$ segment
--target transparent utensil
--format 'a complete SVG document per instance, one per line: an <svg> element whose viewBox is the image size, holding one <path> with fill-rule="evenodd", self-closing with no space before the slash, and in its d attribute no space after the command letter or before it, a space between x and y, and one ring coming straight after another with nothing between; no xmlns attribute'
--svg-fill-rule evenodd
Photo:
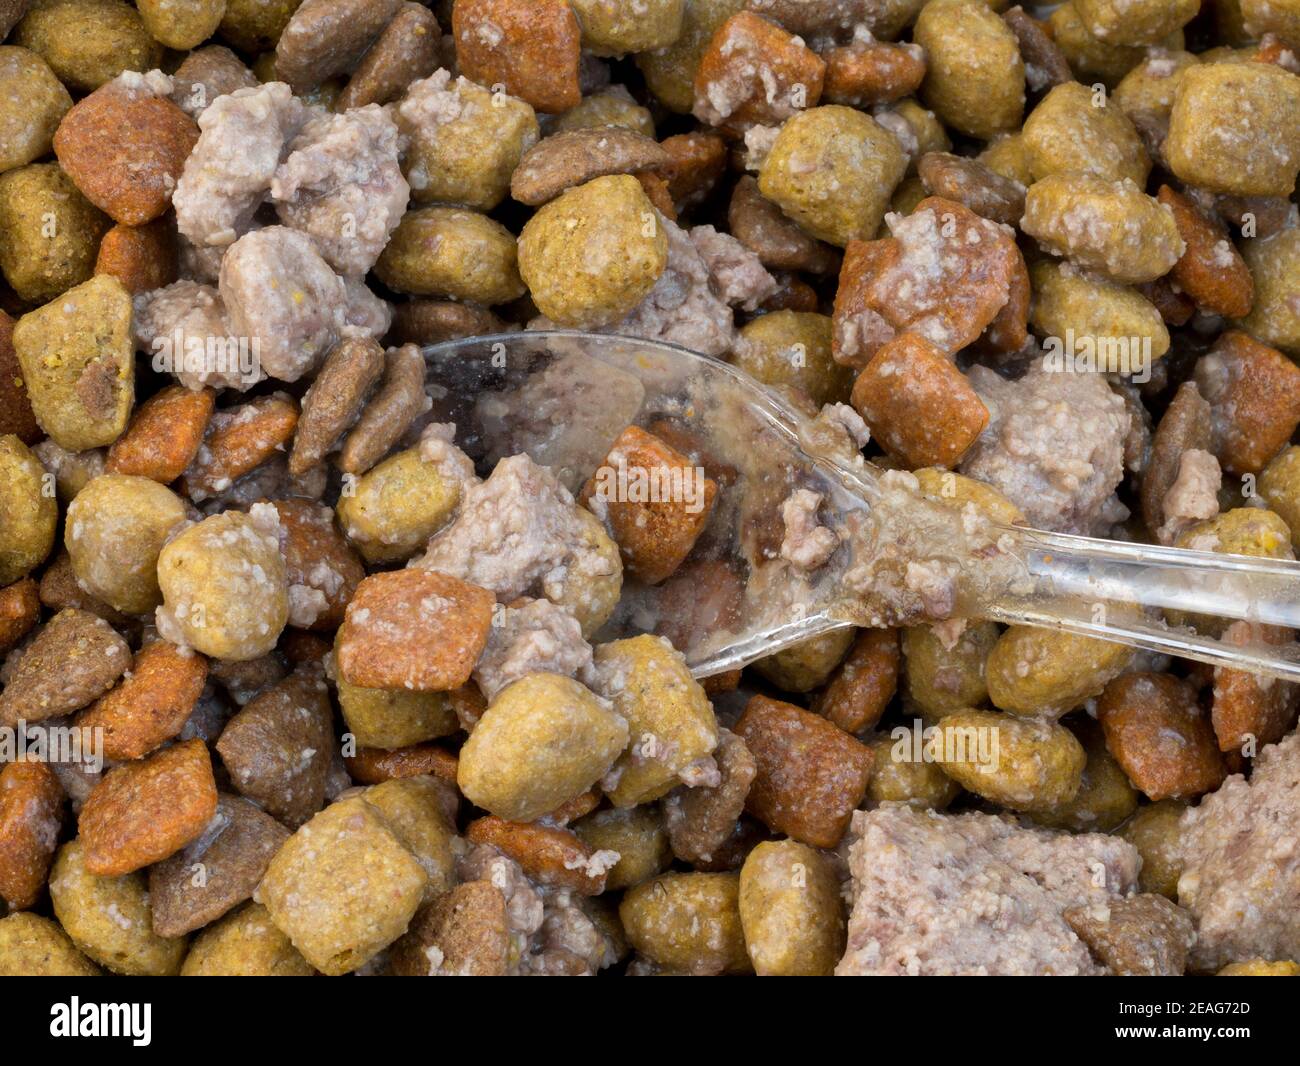
<svg viewBox="0 0 1300 1066"><path fill-rule="evenodd" d="M567 331L541 331L477 337L426 348L432 421L456 423L456 442L486 474L504 456L526 452L576 493L603 463L615 439L630 425L641 426L688 455L719 487L706 527L686 563L660 587L648 587L626 579L619 609L598 639L661 631L683 651L697 677L724 672L826 631L847 625L912 624L952 615L1044 627L1116 641L1139 648L1300 682L1300 646L1253 639L1239 644L1168 623L1161 610L1193 615L1202 629L1219 630L1229 619L1300 629L1300 563L1101 540L991 523L914 491L914 479L866 463L845 433L723 363L667 343ZM838 544L824 565L805 573L780 557L785 527L781 504L798 488L819 495L818 521L836 534ZM693 487L689 479L675 487L688 500Z"/></svg>

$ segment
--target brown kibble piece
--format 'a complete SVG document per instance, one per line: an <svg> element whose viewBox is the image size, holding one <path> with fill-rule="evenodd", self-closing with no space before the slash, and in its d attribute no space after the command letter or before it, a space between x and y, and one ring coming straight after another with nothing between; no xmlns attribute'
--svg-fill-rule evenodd
<svg viewBox="0 0 1300 1066"><path fill-rule="evenodd" d="M422 3L405 2L367 52L334 103L334 110L340 113L371 104L387 104L398 98L412 82L429 76L437 67L441 35L436 16Z"/></svg>
<svg viewBox="0 0 1300 1066"><path fill-rule="evenodd" d="M1194 797L1217 788L1227 774L1210 723L1197 706L1196 691L1191 684L1172 675L1136 672L1122 675L1108 684L1098 702L1098 717L1105 733L1107 747L1133 783L1152 800Z"/></svg>
<svg viewBox="0 0 1300 1066"><path fill-rule="evenodd" d="M756 178L746 175L737 182L728 210L728 227L731 235L756 254L768 269L801 271L817 274L828 274L841 262L838 252L807 234L772 202L761 195Z"/></svg>
<svg viewBox="0 0 1300 1066"><path fill-rule="evenodd" d="M718 134L705 131L695 131L666 138L660 143L671 159L667 173L670 194L679 210L683 211L704 201L725 173L727 164L726 141Z"/></svg>
<svg viewBox="0 0 1300 1066"><path fill-rule="evenodd" d="M426 976L433 972L470 976L503 976L507 973L510 941L505 898L499 889L488 881L470 881L457 886L437 898L414 917L409 931L393 945L389 956L394 973L400 976Z"/></svg>
<svg viewBox="0 0 1300 1066"><path fill-rule="evenodd" d="M30 444L40 439L43 434L32 410L21 368L14 349L12 338L15 322L9 315L0 309L0 435L13 434L25 444Z"/></svg>
<svg viewBox="0 0 1300 1066"><path fill-rule="evenodd" d="M345 766L353 780L362 785L378 784L388 780L427 775L452 783L457 780L458 760L456 754L439 745L428 743L392 750L369 748L359 748L354 756L344 758Z"/></svg>
<svg viewBox="0 0 1300 1066"><path fill-rule="evenodd" d="M1074 80L1074 75L1063 52L1056 44L1046 24L1026 13L1021 6L1017 5L1002 13L1003 20L1015 35L1026 70L1026 80L1030 90L1041 91Z"/></svg>
<svg viewBox="0 0 1300 1066"><path fill-rule="evenodd" d="M301 94L354 67L398 11L402 0L305 0L292 15L275 45L275 76Z"/></svg>
<svg viewBox="0 0 1300 1066"><path fill-rule="evenodd" d="M527 876L539 884L561 887L588 896L600 895L605 889L607 868L593 864L593 850L570 830L538 823L512 822L490 815L471 822L465 832L466 839L475 844L490 844L519 864Z"/></svg>
<svg viewBox="0 0 1300 1066"><path fill-rule="evenodd" d="M297 402L284 393L275 393L215 412L209 422L204 440L194 460L184 473L182 487L184 493L197 500L215 496L229 488L234 481L257 468L285 449L295 432L299 416Z"/></svg>
<svg viewBox="0 0 1300 1066"><path fill-rule="evenodd" d="M1196 311L1196 304L1180 289L1176 289L1171 280L1171 274L1153 281L1143 283L1136 286L1137 291L1155 307L1166 324L1177 327L1186 325Z"/></svg>
<svg viewBox="0 0 1300 1066"><path fill-rule="evenodd" d="M77 717L76 727L103 730L103 756L112 760L131 760L141 758L181 732L202 693L208 674L207 660L199 653L183 651L166 640L155 640L136 653L129 674L117 686Z"/></svg>
<svg viewBox="0 0 1300 1066"><path fill-rule="evenodd" d="M854 811L864 798L873 763L872 751L823 718L795 706L763 696L752 697L734 728L757 762L757 772L747 798L746 809L774 831L817 847L834 848L839 842Z"/></svg>
<svg viewBox="0 0 1300 1066"><path fill-rule="evenodd" d="M304 474L321 461L358 417L370 391L382 375L385 363L383 350L374 340L367 338L349 338L342 341L331 350L304 397L289 462L289 472L294 475Z"/></svg>
<svg viewBox="0 0 1300 1066"><path fill-rule="evenodd" d="M1196 367L1196 380L1211 408L1215 453L1226 471L1241 474L1258 472L1287 444L1300 421L1300 368L1282 353L1235 329L1223 334Z"/></svg>
<svg viewBox="0 0 1300 1066"><path fill-rule="evenodd" d="M280 520L287 581L291 591L290 624L311 629L333 631L341 623L346 605L365 576L365 570L361 559L335 525L333 512L327 507L314 501L298 498L272 501ZM324 601L295 607L294 599L314 598L317 593ZM293 594L295 588L305 597Z"/></svg>
<svg viewBox="0 0 1300 1066"><path fill-rule="evenodd" d="M1165 529L1165 497L1178 478L1183 454L1190 450L1210 451L1212 447L1211 407L1201 395L1194 380L1181 385L1166 409L1152 437L1147 464L1142 476L1141 497L1143 518L1149 531L1163 543L1172 543L1174 531Z"/></svg>
<svg viewBox="0 0 1300 1066"><path fill-rule="evenodd" d="M94 274L108 274L116 277L132 296L164 287L177 280L177 251L174 227L168 219L156 219L139 227L119 224L112 227L101 240L94 269Z"/></svg>
<svg viewBox="0 0 1300 1066"><path fill-rule="evenodd" d="M873 436L889 454L910 469L932 466L951 467L963 456L988 424L989 411L965 377L933 344L916 334L905 333L881 347L856 380L850 401L871 428Z"/></svg>
<svg viewBox="0 0 1300 1066"><path fill-rule="evenodd" d="M35 625L39 619L41 605L37 582L29 576L0 589L0 657L18 643Z"/></svg>
<svg viewBox="0 0 1300 1066"><path fill-rule="evenodd" d="M195 121L168 99L142 87L127 88L120 82L109 83L79 102L64 117L54 136L54 149L62 168L90 201L124 226L140 226L157 218L166 211L185 163L200 134Z"/></svg>
<svg viewBox="0 0 1300 1066"><path fill-rule="evenodd" d="M605 522L620 550L627 572L648 584L656 584L668 578L686 558L707 523L718 487L712 479L702 478L698 483L698 497L686 492L681 499L643 502L623 499L618 487L621 480L669 478L678 470L683 487L696 487L696 465L662 440L636 426L629 427L618 437L606 458L583 489L579 500Z"/></svg>
<svg viewBox="0 0 1300 1066"><path fill-rule="evenodd" d="M339 467L347 474L360 475L378 463L428 405L428 397L425 391L425 364L419 348L408 344L386 353L383 378L377 391L344 441L339 459Z"/></svg>
<svg viewBox="0 0 1300 1066"><path fill-rule="evenodd" d="M218 800L216 816L200 837L148 871L153 932L164 937L181 936L212 922L252 896L276 851L289 836L290 832L248 800L223 794Z"/></svg>
<svg viewBox="0 0 1300 1066"><path fill-rule="evenodd" d="M516 201L535 207L547 203L565 190L602 176L664 170L670 166L672 156L651 138L629 129L614 127L598 127L563 131L544 138L524 154L511 179L511 194Z"/></svg>
<svg viewBox="0 0 1300 1066"><path fill-rule="evenodd" d="M71 608L61 611L41 629L12 666L7 685L0 694L0 725L12 726L21 720L33 722L79 710L112 687L128 666L131 656L128 645L105 621L86 611Z"/></svg>
<svg viewBox="0 0 1300 1066"><path fill-rule="evenodd" d="M846 732L856 734L877 724L896 692L899 672L900 654L898 631L893 629L865 629L858 635L852 648L825 689L815 702L812 709Z"/></svg>
<svg viewBox="0 0 1300 1066"><path fill-rule="evenodd" d="M430 345L475 336L504 332L505 324L490 310L458 301L434 299L412 299L396 307L390 339L393 343L402 344Z"/></svg>
<svg viewBox="0 0 1300 1066"><path fill-rule="evenodd" d="M360 583L349 606L337 640L337 662L340 675L349 683L365 688L404 688L416 691L447 691L465 684L485 646L493 614L494 597L486 590L432 570L408 569L372 575Z"/></svg>
<svg viewBox="0 0 1300 1066"><path fill-rule="evenodd" d="M1169 209L1185 246L1185 251L1172 270L1173 281L1204 311L1230 318L1243 318L1249 313L1254 300L1254 283L1249 269L1223 226L1205 215L1187 198L1163 184L1157 192L1157 199Z"/></svg>
<svg viewBox="0 0 1300 1066"><path fill-rule="evenodd" d="M915 45L872 41L829 49L825 56L826 65L823 98L826 102L864 108L874 104L893 102L915 93L924 79L927 67L923 51Z"/></svg>
<svg viewBox="0 0 1300 1066"><path fill-rule="evenodd" d="M778 125L798 111L816 106L821 95L827 64L799 39L776 24L746 10L733 15L716 30L699 61L694 81L694 113L701 121L737 134L754 125Z"/></svg>
<svg viewBox="0 0 1300 1066"><path fill-rule="evenodd" d="M105 472L146 477L167 485L183 474L198 453L214 409L215 393L210 388L195 392L179 385L165 387L138 406L124 434L113 443L107 454Z"/></svg>
<svg viewBox="0 0 1300 1066"><path fill-rule="evenodd" d="M947 152L928 152L918 160L918 174L927 192L960 203L982 217L1011 226L1018 225L1024 213L1026 189L1020 183L997 173L978 160L957 156Z"/></svg>
<svg viewBox="0 0 1300 1066"><path fill-rule="evenodd" d="M328 772L335 743L332 706L318 667L304 666L259 694L229 721L215 746L236 788L284 824L295 827L310 819L324 804Z"/></svg>
<svg viewBox="0 0 1300 1066"><path fill-rule="evenodd" d="M70 608L74 608L88 612L102 619L119 631L125 630L133 624L133 620L87 592L79 584L68 552L62 550L49 565L41 577L39 588L40 603L55 613Z"/></svg>
<svg viewBox="0 0 1300 1066"><path fill-rule="evenodd" d="M57 845L64 793L54 772L43 762L21 761L0 767L0 899L16 912L33 906L41 893Z"/></svg>
<svg viewBox="0 0 1300 1066"><path fill-rule="evenodd" d="M216 812L217 792L207 748L201 740L192 739L111 771L95 786L81 809L77 825L88 871L98 876L118 877L165 859L199 836Z"/></svg>
<svg viewBox="0 0 1300 1066"><path fill-rule="evenodd" d="M701 868L718 869L715 863L724 857L725 848L734 835L757 770L757 763L742 739L730 730L720 729L717 747L713 754L721 778L718 786L675 789L664 801L664 818L672 852L679 859Z"/></svg>
<svg viewBox="0 0 1300 1066"><path fill-rule="evenodd" d="M1216 667L1213 673L1213 696L1211 720L1220 751L1250 754L1281 739L1295 722L1300 693L1295 684L1262 677L1242 671ZM1229 626L1222 638L1227 645L1254 643L1276 646L1290 644L1294 634L1289 630L1237 620Z"/></svg>
<svg viewBox="0 0 1300 1066"><path fill-rule="evenodd" d="M504 85L506 93L526 101L539 111L558 114L575 106L583 99L579 79L581 48L581 26L566 0L458 0L453 9L453 32L458 63L462 74L484 86Z"/></svg>
<svg viewBox="0 0 1300 1066"><path fill-rule="evenodd" d="M1188 952L1195 939L1192 920L1189 913L1160 895L1143 894L1125 898L1113 898L1103 904L1078 906L1064 910L1063 918L1088 947L1096 960L1117 976L1182 976L1185 972Z"/></svg>

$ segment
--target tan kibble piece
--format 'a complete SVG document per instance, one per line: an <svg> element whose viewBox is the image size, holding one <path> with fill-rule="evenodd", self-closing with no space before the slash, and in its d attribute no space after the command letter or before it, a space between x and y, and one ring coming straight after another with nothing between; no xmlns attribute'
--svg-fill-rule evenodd
<svg viewBox="0 0 1300 1066"><path fill-rule="evenodd" d="M156 219L166 211L185 162L199 137L198 125L166 96L154 94L153 87L141 78L132 83L124 79L108 84L76 104L64 117L52 141L62 167L90 201L119 223L137 227ZM170 92L169 81L163 92Z"/></svg>
<svg viewBox="0 0 1300 1066"><path fill-rule="evenodd" d="M840 627L800 641L758 660L753 666L762 676L785 692L804 693L820 688L826 683L853 643L854 631L851 627Z"/></svg>
<svg viewBox="0 0 1300 1066"><path fill-rule="evenodd" d="M752 971L746 950L739 908L739 875L735 873L668 873L630 889L624 896L618 911L629 942L638 951L667 969L699 975L742 974Z"/></svg>
<svg viewBox="0 0 1300 1066"><path fill-rule="evenodd" d="M0 46L0 146L0 173L29 163L49 153L54 133L62 117L73 105L67 90L42 58L28 49L11 46ZM4 40L4 4L0 4L0 41Z"/></svg>
<svg viewBox="0 0 1300 1066"><path fill-rule="evenodd" d="M289 938L276 927L265 907L254 903L249 903L206 927L194 940L180 970L180 976L275 976L298 977L313 976L316 972L293 946Z"/></svg>
<svg viewBox="0 0 1300 1066"><path fill-rule="evenodd" d="M914 28L914 41L925 50L929 67L920 92L923 100L945 123L970 136L985 139L1019 124L1025 103L1025 67L1015 35L983 0L943 0L923 7Z"/></svg>
<svg viewBox="0 0 1300 1066"><path fill-rule="evenodd" d="M77 824L87 871L97 876L117 877L165 859L201 834L216 811L217 795L210 759L204 742L194 738L161 751L141 761L130 763L110 771L91 793L82 807Z"/></svg>
<svg viewBox="0 0 1300 1066"><path fill-rule="evenodd" d="M457 780L462 792L475 804L508 821L530 821L541 817L589 788L608 771L629 742L628 725L604 702L573 680L555 674L533 673L511 684L494 699L461 750Z"/></svg>
<svg viewBox="0 0 1300 1066"><path fill-rule="evenodd" d="M1197 705L1195 689L1187 682L1168 674L1128 673L1109 683L1098 704L1098 718L1105 732L1107 747L1125 770L1133 784L1152 800L1194 797L1217 788L1227 774L1210 722Z"/></svg>
<svg viewBox="0 0 1300 1066"><path fill-rule="evenodd" d="M414 295L446 296L484 305L506 304L524 294L525 288L520 278L516 236L493 219L479 213L458 208L435 206L410 211L403 217L375 265L375 275L393 290Z"/></svg>
<svg viewBox="0 0 1300 1066"><path fill-rule="evenodd" d="M0 976L21 977L48 976L85 977L99 975L99 969L79 951L58 923L48 918L25 912L16 912L0 920Z"/></svg>
<svg viewBox="0 0 1300 1066"><path fill-rule="evenodd" d="M369 563L403 562L418 553L440 529L452 519L461 500L463 482L472 476L472 466L462 456L463 468L456 472L438 462L426 460L419 446L395 453L356 479L350 494L341 496L336 507L339 523L349 539Z"/></svg>
<svg viewBox="0 0 1300 1066"><path fill-rule="evenodd" d="M798 113L784 123L758 174L759 191L814 237L842 248L854 240L867 240L876 233L893 191L903 177L908 163L895 137L869 116L855 109L829 104Z"/></svg>
<svg viewBox="0 0 1300 1066"><path fill-rule="evenodd" d="M607 891L615 891L631 887L664 871L671 864L672 856L662 814L655 804L629 808L611 808L600 810L576 821L570 828L594 852L604 851L617 853L619 857L606 874L605 886Z"/></svg>
<svg viewBox="0 0 1300 1066"><path fill-rule="evenodd" d="M740 872L739 907L746 948L758 976L830 976L845 947L845 924L838 875L828 859L815 849L793 841L762 842L749 854Z"/></svg>
<svg viewBox="0 0 1300 1066"><path fill-rule="evenodd" d="M1098 352L1114 338L1136 338L1141 346L1149 343L1151 360L1160 358L1170 350L1170 335L1157 309L1133 288L1052 260L1036 262L1030 272L1034 298L1030 319L1038 335L1062 338L1073 332L1076 345L1090 341Z"/></svg>
<svg viewBox="0 0 1300 1066"><path fill-rule="evenodd" d="M39 897L58 842L64 793L53 771L42 762L11 762L0 770L0 897L15 911L32 907Z"/></svg>
<svg viewBox="0 0 1300 1066"><path fill-rule="evenodd" d="M1130 180L1109 181L1094 174L1061 172L1048 175L1028 187L1021 230L1039 240L1048 250L1066 257L1085 269L1100 271L1118 282L1130 284L1152 281L1170 272L1186 249L1171 211L1149 196Z"/></svg>
<svg viewBox="0 0 1300 1066"><path fill-rule="evenodd" d="M279 549L279 518L269 505L255 504L249 514L227 512L209 517L171 540L158 557L158 577L165 604L156 612L160 629L169 639L186 644L215 659L252 660L270 652L289 617L288 590L284 561Z"/></svg>
<svg viewBox="0 0 1300 1066"><path fill-rule="evenodd" d="M222 794L219 799L215 816L200 836L171 857L150 867L148 880L153 931L162 936L180 936L210 924L252 896L275 853L289 837L290 832L248 800Z"/></svg>
<svg viewBox="0 0 1300 1066"><path fill-rule="evenodd" d="M61 80L71 88L85 92L93 91L125 71L145 72L160 67L164 49L150 36L136 8L119 0L46 0L31 11L15 29L13 43L28 48L42 56Z"/></svg>
<svg viewBox="0 0 1300 1066"><path fill-rule="evenodd" d="M106 622L87 612L76 609L64 609L48 622L23 649L16 663L10 663L5 688L0 693L0 725L12 726L21 720L34 722L79 710L111 688L129 665L131 657L128 645Z"/></svg>
<svg viewBox="0 0 1300 1066"><path fill-rule="evenodd" d="M466 76L483 85L503 84L508 92L527 101L539 111L551 113L565 112L579 103L582 97L579 80L581 28L567 0L459 0L453 10L453 33L459 66Z"/></svg>
<svg viewBox="0 0 1300 1066"><path fill-rule="evenodd" d="M605 891L607 871L604 854L598 857L594 850L571 830L537 823L510 822L492 815L474 820L466 827L465 836L471 843L491 845L519 864L529 878L539 884L557 886L588 896L596 896Z"/></svg>
<svg viewBox="0 0 1300 1066"><path fill-rule="evenodd" d="M873 773L869 784L863 809L870 810L887 803L901 803L920 810L945 810L963 790L938 764L926 758L923 752L916 758L910 741L897 739L887 734L879 734L867 743L875 758Z"/></svg>
<svg viewBox="0 0 1300 1066"><path fill-rule="evenodd" d="M35 415L46 432L62 447L75 452L112 443L125 429L134 400L134 350L131 337L131 297L117 279L101 274L20 319L12 336Z"/></svg>
<svg viewBox="0 0 1300 1066"><path fill-rule="evenodd" d="M612 323L625 316L649 293L666 268L668 257L668 235L639 182L631 174L600 177L565 192L539 210L525 226L519 240L519 270L538 309L560 327L591 328Z"/></svg>
<svg viewBox="0 0 1300 1066"><path fill-rule="evenodd" d="M145 874L137 872L118 877L99 877L86 869L84 842L75 840L63 845L56 856L49 884L54 913L59 923L79 949L100 965L117 973L133 976L171 976L179 970L186 946L183 938L164 939L153 932Z"/></svg>
<svg viewBox="0 0 1300 1066"><path fill-rule="evenodd" d="M635 806L666 794L679 780L690 785L704 783L713 764L709 758L718 741L718 729L712 706L699 683L693 678L683 656L661 638L645 635L599 645L595 650L592 688L611 702L615 713L625 720L633 746L615 763L603 787L615 807Z"/></svg>
<svg viewBox="0 0 1300 1066"><path fill-rule="evenodd" d="M1143 892L1160 894L1172 900L1177 900L1177 882L1184 864L1180 852L1180 822L1186 807L1183 803L1173 800L1164 800L1159 802L1143 806L1117 831L1117 835L1131 843L1141 855L1142 864L1139 876L1139 887Z"/></svg>
<svg viewBox="0 0 1300 1066"><path fill-rule="evenodd" d="M392 832L415 858L426 874L425 902L432 902L436 896L453 887L457 880L456 865L458 842L456 822L460 797L452 785L431 776L416 776L387 781L366 789L361 794L365 801L381 813Z"/></svg>
<svg viewBox="0 0 1300 1066"><path fill-rule="evenodd" d="M1253 959L1247 961L1227 964L1217 972L1215 976L1300 976L1300 963L1287 960L1272 961L1263 959Z"/></svg>
<svg viewBox="0 0 1300 1066"><path fill-rule="evenodd" d="M1091 719L1081 718L1071 723L1071 730L1083 746L1086 758L1078 791L1071 800L1051 810L1033 811L1033 818L1038 824L1081 832L1111 832L1133 814L1139 804L1139 795L1118 762L1107 749L1103 732L1098 724Z"/></svg>
<svg viewBox="0 0 1300 1066"><path fill-rule="evenodd" d="M371 688L405 688L417 691L446 691L464 685L484 647L492 619L493 596L484 589L432 571L409 569L372 575L362 581L352 599L338 637L337 660L340 676L349 683Z"/></svg>
<svg viewBox="0 0 1300 1066"><path fill-rule="evenodd" d="M182 651L168 641L156 640L136 652L128 677L79 715L76 722L77 728L102 730L104 758L115 760L128 760L141 758L181 732L198 702L207 678L208 668L206 658L196 653Z"/></svg>
<svg viewBox="0 0 1300 1066"><path fill-rule="evenodd" d="M1022 135L1034 178L1039 180L1053 173L1083 170L1112 181L1130 178L1140 187L1144 186L1152 163L1131 121L1119 107L1096 107L1092 90L1076 81L1055 86L1026 119Z"/></svg>
<svg viewBox="0 0 1300 1066"><path fill-rule="evenodd" d="M990 711L968 710L945 716L937 727L936 760L944 771L967 790L1012 810L1053 812L1071 801L1079 790L1086 761L1084 749L1069 731L1055 722L1022 718Z"/></svg>
<svg viewBox="0 0 1300 1066"><path fill-rule="evenodd" d="M148 478L117 474L104 474L89 481L68 506L64 540L80 587L124 614L141 615L152 611L163 600L158 581L158 560L165 544L188 520L185 506L179 497L164 486Z"/></svg>
<svg viewBox="0 0 1300 1066"><path fill-rule="evenodd" d="M49 487L47 474L36 455L14 435L2 435L0 439L0 515L4 528L4 541L0 545L0 585L9 584L25 576L47 558L53 545L58 518L58 505Z"/></svg>
<svg viewBox="0 0 1300 1066"><path fill-rule="evenodd" d="M734 728L756 760L757 772L746 801L746 809L771 829L813 846L830 848L838 845L854 810L863 799L872 768L871 750L827 721L793 705L755 695Z"/></svg>
<svg viewBox="0 0 1300 1066"><path fill-rule="evenodd" d="M337 697L347 729L361 748L392 750L407 748L428 740L451 735L460 727L446 692L413 692L398 688L361 688L340 679L337 683Z"/></svg>
<svg viewBox="0 0 1300 1066"><path fill-rule="evenodd" d="M424 870L393 832L378 810L359 797L333 803L298 830L276 853L255 897L313 967L330 976L359 968L405 932L422 899L427 879Z"/></svg>
<svg viewBox="0 0 1300 1066"><path fill-rule="evenodd" d="M1005 631L989 653L986 670L989 696L995 707L1025 717L1060 716L1082 705L1089 699L1100 694L1105 685L1127 665L1132 655L1131 650L1120 645L1060 631L1013 625Z"/></svg>
<svg viewBox="0 0 1300 1066"><path fill-rule="evenodd" d="M732 350L731 363L769 387L794 389L808 397L817 408L824 404L842 402L848 397L852 373L833 359L833 321L828 315L781 309L762 315L743 326Z"/></svg>
<svg viewBox="0 0 1300 1066"><path fill-rule="evenodd" d="M215 746L235 788L286 825L297 827L318 811L324 803L334 738L332 709L326 687L317 667L303 665L286 678L264 689L228 722Z"/></svg>
<svg viewBox="0 0 1300 1066"><path fill-rule="evenodd" d="M137 407L125 432L110 446L105 465L106 473L145 477L164 484L172 482L183 473L197 454L214 407L215 393L210 389L191 391L181 385L165 386Z"/></svg>

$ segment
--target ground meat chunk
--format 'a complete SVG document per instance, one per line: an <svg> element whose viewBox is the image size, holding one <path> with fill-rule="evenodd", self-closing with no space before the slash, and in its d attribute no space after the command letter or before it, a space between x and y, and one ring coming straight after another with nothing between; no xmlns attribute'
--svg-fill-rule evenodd
<svg viewBox="0 0 1300 1066"><path fill-rule="evenodd" d="M959 466L961 473L993 485L1018 506L1032 525L1047 530L1082 534L1102 533L1127 514L1112 494L1124 477L1124 447L1132 419L1122 397L1115 393L1101 375L1081 373L1051 373L1036 363L1024 377L1010 382L985 367L973 367L968 377L991 414L988 426Z"/></svg>
<svg viewBox="0 0 1300 1066"><path fill-rule="evenodd" d="M580 624L571 612L546 600L531 600L523 604L504 608L498 614L490 631L487 644L474 671L474 679L489 702L507 685L529 673L542 671L573 677L592 668L592 648L583 637Z"/></svg>
<svg viewBox="0 0 1300 1066"><path fill-rule="evenodd" d="M1177 477L1163 498L1164 523L1157 534L1161 543L1172 544L1183 530L1199 521L1214 517L1219 511L1218 493L1222 479L1221 469L1216 456L1206 451L1194 448L1186 451L1180 457Z"/></svg>
<svg viewBox="0 0 1300 1066"><path fill-rule="evenodd" d="M854 815L849 856L853 898L847 950L836 971L840 975L994 974L1001 975L1094 974L1102 972L1062 915L1064 909L1131 889L1140 860L1126 842L1094 834L1071 835L1024 828L978 812L959 816L917 811L905 805L889 805ZM1094 865L1118 878L1104 888L1096 886Z"/></svg>
<svg viewBox="0 0 1300 1066"><path fill-rule="evenodd" d="M1214 971L1226 964L1258 957L1269 959L1300 959L1300 805L1300 733L1293 732L1287 739L1261 749L1249 781L1240 775L1231 775L1217 791L1205 797L1199 806L1186 812L1180 824L1184 867L1178 882L1178 899L1196 921L1198 938L1192 950L1190 967L1199 971Z"/></svg>
<svg viewBox="0 0 1300 1066"><path fill-rule="evenodd" d="M753 309L776 290L776 280L764 269L756 256L733 238L706 226L687 231L662 216L658 217L668 236L668 262L664 273L644 300L617 324L608 328L606 332L672 342L708 355L721 356L731 348L736 335L732 303Z"/></svg>
<svg viewBox="0 0 1300 1066"><path fill-rule="evenodd" d="M230 245L247 231L255 213L269 192L276 171L309 112L283 83L269 83L254 89L243 89L215 99L198 119L202 133L185 166L173 198L179 231L197 245Z"/></svg>
<svg viewBox="0 0 1300 1066"><path fill-rule="evenodd" d="M602 565L599 560L588 560L579 511L571 493L545 468L537 465L525 454L501 460L486 481L467 488L458 517L430 540L427 552L412 564L424 569L435 570L490 590L504 603L540 590L548 599L557 600L570 572Z"/></svg>
<svg viewBox="0 0 1300 1066"><path fill-rule="evenodd" d="M326 263L309 237L287 227L273 226L245 235L230 248L222 262L219 289L226 308L233 333L257 344L263 372L268 376L291 382L312 371L340 336L347 316L347 290L342 279Z"/></svg>
<svg viewBox="0 0 1300 1066"><path fill-rule="evenodd" d="M134 328L137 346L152 357L155 370L172 373L187 388L198 390L205 386L228 387L243 391L260 381L264 376L250 346L231 334L224 303L216 287L191 281L179 281L160 289L138 295L134 301Z"/></svg>
<svg viewBox="0 0 1300 1066"><path fill-rule="evenodd" d="M811 571L823 566L838 546L839 540L833 530L818 522L817 513L823 499L822 495L806 489L797 489L782 503L782 515L785 531L779 555L800 570Z"/></svg>
<svg viewBox="0 0 1300 1066"><path fill-rule="evenodd" d="M392 324L394 311L392 305L375 295L362 278L344 277L345 297L344 318L340 333L346 337L367 337L378 338L387 334Z"/></svg>
<svg viewBox="0 0 1300 1066"><path fill-rule="evenodd" d="M291 143L288 156L275 173L270 189L281 222L311 236L325 259L342 275L363 276L375 263L406 208L410 190L400 168L399 157L403 139L385 109L373 104L341 114L323 115L309 119Z"/></svg>

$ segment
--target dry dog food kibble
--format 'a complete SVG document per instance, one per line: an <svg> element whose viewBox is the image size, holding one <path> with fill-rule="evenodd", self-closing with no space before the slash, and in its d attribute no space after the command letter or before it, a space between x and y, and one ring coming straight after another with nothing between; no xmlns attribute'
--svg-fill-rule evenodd
<svg viewBox="0 0 1300 1066"><path fill-rule="evenodd" d="M1300 8L1295 1L1083 0L1034 7L975 0L0 0L0 974L367 975L1284 974L1300 960L1300 877L1294 835L1300 685L1063 631L980 618L947 551L957 537L996 559L1008 543L985 523L1287 563L1300 551ZM673 385L642 341L675 343L752 380L809 421L798 441L817 466L777 466L763 434L735 433L726 397ZM1291 657L1296 630L1218 617L1193 597L1141 621L1241 649ZM917 606L809 631L827 595L849 596L866 573ZM837 464L929 516L891 524L888 507L850 516L824 480ZM791 635L741 668L712 654L758 621ZM629 362L603 363L556 329L615 335ZM1080 595L1077 617L1126 624L1137 609Z"/></svg>

